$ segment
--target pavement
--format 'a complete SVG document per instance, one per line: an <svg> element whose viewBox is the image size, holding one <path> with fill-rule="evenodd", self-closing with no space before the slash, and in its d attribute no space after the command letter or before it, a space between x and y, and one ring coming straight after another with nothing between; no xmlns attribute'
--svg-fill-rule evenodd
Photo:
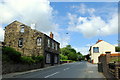
<svg viewBox="0 0 120 80"><path fill-rule="evenodd" d="M6 78L105 78L102 73L99 73L97 68L97 64L92 64L85 61L83 61L81 62L70 63L54 66L48 67L46 68L33 70L25 72L12 73L10 74L4 75L1 77Z"/></svg>

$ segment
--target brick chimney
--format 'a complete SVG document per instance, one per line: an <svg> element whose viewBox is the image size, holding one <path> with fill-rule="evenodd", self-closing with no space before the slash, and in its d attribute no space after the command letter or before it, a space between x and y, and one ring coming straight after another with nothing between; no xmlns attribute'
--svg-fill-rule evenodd
<svg viewBox="0 0 120 80"><path fill-rule="evenodd" d="M50 38L54 39L53 38L54 36L52 32L50 32Z"/></svg>

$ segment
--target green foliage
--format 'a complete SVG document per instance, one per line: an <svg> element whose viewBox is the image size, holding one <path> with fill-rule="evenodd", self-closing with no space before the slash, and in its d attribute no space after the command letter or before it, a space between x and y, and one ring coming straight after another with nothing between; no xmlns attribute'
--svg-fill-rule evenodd
<svg viewBox="0 0 120 80"><path fill-rule="evenodd" d="M60 54L60 59L63 60L67 60L68 58L69 57L62 55L64 54Z"/></svg>
<svg viewBox="0 0 120 80"><path fill-rule="evenodd" d="M61 48L60 50L61 54L65 55L66 56L71 52L66 48Z"/></svg>
<svg viewBox="0 0 120 80"><path fill-rule="evenodd" d="M6 62L5 61L7 62L11 60L10 59L7 55L3 54L2 55L2 61Z"/></svg>
<svg viewBox="0 0 120 80"><path fill-rule="evenodd" d="M79 61L84 60L84 56L79 52L76 54L78 55L78 59Z"/></svg>
<svg viewBox="0 0 120 80"><path fill-rule="evenodd" d="M62 61L73 61L71 60L59 60Z"/></svg>
<svg viewBox="0 0 120 80"><path fill-rule="evenodd" d="M35 63L38 63L43 61L44 57L42 56L32 56L32 59L35 60Z"/></svg>
<svg viewBox="0 0 120 80"><path fill-rule="evenodd" d="M14 62L18 62L27 64L38 63L42 61L43 61L44 57L42 56L34 56L30 57L26 56L21 56L21 53L17 51L13 48L9 47L3 47L2 50L3 54L2 57L3 61L11 61L12 60Z"/></svg>
<svg viewBox="0 0 120 80"><path fill-rule="evenodd" d="M31 64L35 63L39 63L43 61L44 57L42 56L34 56L30 57L26 56L22 56L21 59L22 63Z"/></svg>
<svg viewBox="0 0 120 80"><path fill-rule="evenodd" d="M115 47L116 52L120 52L120 47L116 46L118 47Z"/></svg>
<svg viewBox="0 0 120 80"><path fill-rule="evenodd" d="M67 60L65 59L76 60L74 61L79 60L80 60L84 59L82 54L79 52L77 53L75 49L70 46L72 45L68 45L65 47L60 49L61 54L60 55L61 59L64 60L64 59Z"/></svg>
<svg viewBox="0 0 120 80"><path fill-rule="evenodd" d="M21 62L27 64L31 64L35 63L35 59L34 61L31 57L23 56L21 58Z"/></svg>
<svg viewBox="0 0 120 80"><path fill-rule="evenodd" d="M113 59L112 62L118 62L116 61L120 62L120 61L119 57L118 59Z"/></svg>
<svg viewBox="0 0 120 80"><path fill-rule="evenodd" d="M9 59L13 60L15 62L19 62L21 57L21 53L10 47L3 47L2 49L3 55L6 55L10 58ZM4 57L5 57L6 56L4 56Z"/></svg>
<svg viewBox="0 0 120 80"><path fill-rule="evenodd" d="M72 52L68 54L68 59L71 60L75 60L75 62L78 58L76 53L72 53Z"/></svg>

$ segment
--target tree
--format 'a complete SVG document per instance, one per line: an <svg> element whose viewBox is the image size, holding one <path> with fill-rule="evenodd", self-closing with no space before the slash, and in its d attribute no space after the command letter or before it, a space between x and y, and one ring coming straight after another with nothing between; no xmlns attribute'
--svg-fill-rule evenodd
<svg viewBox="0 0 120 80"><path fill-rule="evenodd" d="M118 45L116 48L115 46L115 51L118 52L120 52L120 47Z"/></svg>
<svg viewBox="0 0 120 80"><path fill-rule="evenodd" d="M78 58L76 53L72 53L72 52L68 54L68 59L71 60L75 60L75 62Z"/></svg>
<svg viewBox="0 0 120 80"><path fill-rule="evenodd" d="M61 54L60 52L61 59L66 59L73 60L77 61L75 60L82 60L83 59L83 55L79 52L77 53L75 49L70 46L72 45L68 45L65 47L60 49Z"/></svg>
<svg viewBox="0 0 120 80"><path fill-rule="evenodd" d="M63 60L67 60L68 58L68 56L64 56L63 54L60 54L60 59Z"/></svg>
<svg viewBox="0 0 120 80"><path fill-rule="evenodd" d="M90 54L87 54L85 57L87 60L87 62L90 58Z"/></svg>
<svg viewBox="0 0 120 80"><path fill-rule="evenodd" d="M79 52L77 52L78 59L79 61L84 60L84 56Z"/></svg>
<svg viewBox="0 0 120 80"><path fill-rule="evenodd" d="M66 48L61 48L60 50L61 54L65 55L66 56L71 52Z"/></svg>

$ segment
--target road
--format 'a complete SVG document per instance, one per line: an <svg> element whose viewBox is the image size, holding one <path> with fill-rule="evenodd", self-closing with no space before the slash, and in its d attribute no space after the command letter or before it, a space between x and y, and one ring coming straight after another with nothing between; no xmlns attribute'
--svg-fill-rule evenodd
<svg viewBox="0 0 120 80"><path fill-rule="evenodd" d="M35 71L25 74L24 74L13 76L13 78L104 78L103 74L98 72L97 70L97 66L96 64L92 64L84 61L80 62L78 62L66 64L64 64L52 67L43 69L44 70L39 70Z"/></svg>

